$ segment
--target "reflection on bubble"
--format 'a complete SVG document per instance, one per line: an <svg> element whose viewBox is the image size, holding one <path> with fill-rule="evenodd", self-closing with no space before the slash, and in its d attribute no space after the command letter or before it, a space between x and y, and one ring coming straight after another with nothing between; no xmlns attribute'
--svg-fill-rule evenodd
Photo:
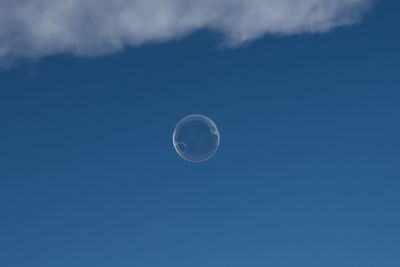
<svg viewBox="0 0 400 267"><path fill-rule="evenodd" d="M220 135L216 125L211 119L201 115L191 115L182 119L175 128L173 135L173 143L176 150L179 155L186 160L193 162L202 162L212 157L215 153L218 147L220 140Z"/></svg>

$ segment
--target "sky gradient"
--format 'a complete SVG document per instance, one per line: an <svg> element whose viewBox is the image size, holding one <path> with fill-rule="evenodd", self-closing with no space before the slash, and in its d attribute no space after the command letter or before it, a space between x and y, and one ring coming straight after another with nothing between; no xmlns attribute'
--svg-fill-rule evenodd
<svg viewBox="0 0 400 267"><path fill-rule="evenodd" d="M233 49L221 47L221 35L207 31L201 31L182 39L162 44L149 44L109 56L89 58L60 55L48 57L35 62L21 62L12 68L0 71L0 266L9 267L198 267L322 267L400 267L400 153L400 106L399 1L382 1L367 15L362 23L323 34L306 34L287 37L267 37ZM211 118L218 126L221 136L220 148L211 160L198 164L186 162L176 153L172 144L172 133L177 122L188 114L202 114Z"/></svg>

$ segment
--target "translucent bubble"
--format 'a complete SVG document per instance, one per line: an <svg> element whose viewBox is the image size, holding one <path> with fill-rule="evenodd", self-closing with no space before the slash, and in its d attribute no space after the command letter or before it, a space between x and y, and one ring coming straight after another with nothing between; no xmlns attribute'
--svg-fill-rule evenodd
<svg viewBox="0 0 400 267"><path fill-rule="evenodd" d="M186 160L193 162L202 162L212 157L215 153L219 145L220 137L217 127L213 121L207 117L200 115L191 115L182 119L175 128L173 135L173 143L176 150L179 155Z"/></svg>

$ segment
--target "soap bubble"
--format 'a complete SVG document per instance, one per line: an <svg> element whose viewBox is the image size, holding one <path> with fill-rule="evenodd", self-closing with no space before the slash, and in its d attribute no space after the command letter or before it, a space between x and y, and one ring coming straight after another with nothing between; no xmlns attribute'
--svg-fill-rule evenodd
<svg viewBox="0 0 400 267"><path fill-rule="evenodd" d="M175 128L173 135L173 143L176 150L179 155L186 160L193 162L201 162L209 159L214 155L219 145L220 137L217 127L213 121L206 116L198 115L191 115L182 119Z"/></svg>

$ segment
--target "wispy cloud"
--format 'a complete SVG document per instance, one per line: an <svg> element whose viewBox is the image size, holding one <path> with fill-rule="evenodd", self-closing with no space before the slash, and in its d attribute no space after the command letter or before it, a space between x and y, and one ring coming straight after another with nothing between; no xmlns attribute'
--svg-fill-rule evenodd
<svg viewBox="0 0 400 267"><path fill-rule="evenodd" d="M258 38L266 34L291 35L291 34L325 32L339 26L348 25L358 22L363 16L373 0L16 0L0 0L0 59L24 57L36 58L59 53L69 53L77 55L92 56L115 52L129 45L136 46L149 42L162 42L181 37L199 29L209 29L221 33L227 44L235 45Z"/></svg>

